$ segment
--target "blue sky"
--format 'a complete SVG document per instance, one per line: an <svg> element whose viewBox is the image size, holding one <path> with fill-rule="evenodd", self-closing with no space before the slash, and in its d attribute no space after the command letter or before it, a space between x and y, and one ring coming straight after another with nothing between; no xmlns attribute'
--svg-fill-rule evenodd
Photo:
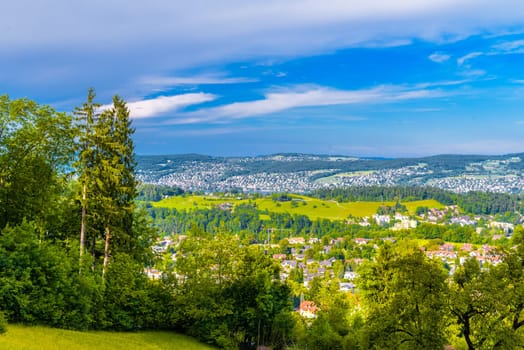
<svg viewBox="0 0 524 350"><path fill-rule="evenodd" d="M517 0L431 0L362 1L340 0L232 0L187 2L166 0L139 1L109 0L74 1L58 0L18 0L2 3L0 14L0 91L14 98L26 97L48 104L61 111L70 111L84 100L88 87L93 86L101 103L109 102L112 95L119 94L128 101L134 122L136 152L142 154L198 153L214 155L253 155L290 152L398 157L453 153L496 154L524 152L524 2Z"/></svg>

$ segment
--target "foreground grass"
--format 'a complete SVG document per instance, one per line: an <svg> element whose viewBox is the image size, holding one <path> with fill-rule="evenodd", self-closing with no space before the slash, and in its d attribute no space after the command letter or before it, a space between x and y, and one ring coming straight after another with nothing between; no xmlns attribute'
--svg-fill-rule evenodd
<svg viewBox="0 0 524 350"><path fill-rule="evenodd" d="M282 202L275 202L269 196L251 200L243 199L237 199L229 197L219 197L191 195L187 196L179 196L167 198L151 204L156 207L173 208L178 210L209 209L224 203L230 203L234 206L247 203L256 204L258 210L279 213L288 213L292 214L305 215L312 219L319 219L341 220L346 219L350 215L357 217L361 217L370 216L376 213L378 208L383 205L393 206L396 202L347 202L341 203L330 200L323 200L306 196L296 195L291 195L294 201ZM442 204L434 200L422 200L424 201L403 202L410 214L415 214L416 207L423 206L433 208L443 208ZM265 215L260 219L269 220L269 216Z"/></svg>
<svg viewBox="0 0 524 350"><path fill-rule="evenodd" d="M127 350L161 350L166 349L181 350L210 350L215 348L201 343L189 337L171 332L157 332L153 331L132 333L106 332L93 331L91 332L81 332L64 330L38 326L34 327L15 325L9 325L7 334L0 335L0 349L5 350L53 350L57 349L78 350L98 349Z"/></svg>

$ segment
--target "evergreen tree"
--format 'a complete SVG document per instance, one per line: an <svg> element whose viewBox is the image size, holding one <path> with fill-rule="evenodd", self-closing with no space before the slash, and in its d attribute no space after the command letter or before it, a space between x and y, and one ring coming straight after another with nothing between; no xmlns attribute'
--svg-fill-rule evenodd
<svg viewBox="0 0 524 350"><path fill-rule="evenodd" d="M79 152L77 161L75 165L79 175L79 180L81 187L80 201L81 205L80 251L80 261L85 251L88 208L91 202L92 193L94 185L95 178L93 173L96 165L95 159L97 151L97 146L94 135L94 125L100 115L98 111L100 104L94 102L95 94L94 89L90 88L88 91L87 101L82 106L75 109L75 113L77 124L79 128L79 138L78 142ZM93 257L94 255L94 246L93 248Z"/></svg>
<svg viewBox="0 0 524 350"><path fill-rule="evenodd" d="M99 114L100 105L94 102L94 89L89 89L87 102L81 107L77 109L76 114L82 118L78 167L80 173L79 177L81 184L82 221L80 239L80 257L85 250L86 238L89 232L91 240L91 249L94 260L101 254L97 249L97 242L103 240L103 260L102 275L106 272L111 252L133 253L138 244L137 238L133 231L134 205L133 201L136 195L134 145L131 137L134 132L129 116L129 111L124 100L117 96L113 97L113 105Z"/></svg>

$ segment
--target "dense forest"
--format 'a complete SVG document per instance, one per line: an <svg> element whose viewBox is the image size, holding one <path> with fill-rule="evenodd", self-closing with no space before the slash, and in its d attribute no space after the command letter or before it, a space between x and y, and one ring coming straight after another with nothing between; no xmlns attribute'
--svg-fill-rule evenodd
<svg viewBox="0 0 524 350"><path fill-rule="evenodd" d="M280 349L442 349L449 344L462 349L515 349L524 347L524 231L519 227L506 246L500 246L500 264L482 267L474 258L468 259L451 276L442 261L428 258L409 238L420 238L466 242L474 239L471 229L426 224L399 234L395 245L384 239L388 231L378 227L365 228L347 223L281 214L264 213L271 221L261 220L257 208L247 205L233 212L218 210L180 212L143 206L137 201L139 185L134 176L136 165L132 136L134 131L125 101L115 95L111 106L102 108L95 100L94 90L89 90L86 101L71 114L57 112L27 99L12 100L0 95L0 332L9 331L9 323L37 324L70 329L128 331L163 329L182 332L225 349L254 349L260 344ZM268 233L281 243L278 247L284 255L289 248L284 237L303 234L327 240L333 237L343 238L332 253L342 273L346 267L355 268L359 274L354 293L339 290L339 276L313 279L307 291L297 287L304 271L294 270L288 280L281 279L281 266L269 253L263 242ZM151 248L165 232L182 234L186 238L161 255ZM295 304L305 298L318 305L317 318L306 319L294 311ZM155 199L181 193L178 189L164 188L154 190L141 187L143 198ZM357 247L352 240L356 236L375 238L369 245ZM365 256L365 262L356 267L350 260ZM147 275L154 268L161 272L155 279ZM479 194L470 201L491 200ZM494 198L502 202L509 197Z"/></svg>
<svg viewBox="0 0 524 350"><path fill-rule="evenodd" d="M491 236L476 234L474 228L468 226L427 224L423 223L415 228L402 230L393 232L387 227L375 224L367 226L363 226L356 223L349 224L344 221L321 219L312 220L304 215L297 215L286 213L276 213L257 210L255 206L245 205L240 205L233 211L224 210L217 208L186 211L180 211L173 209L148 207L147 211L151 217L153 225L166 234L184 234L188 232L198 232L212 236L219 234L223 230L252 244L266 243L268 240L273 243L277 243L284 239L292 237L337 238L342 237L359 238L387 238L393 235L397 238L408 239L431 239L440 238L446 241L460 243L468 242L478 244L491 243ZM267 215L269 219L261 220L261 215Z"/></svg>
<svg viewBox="0 0 524 350"><path fill-rule="evenodd" d="M314 191L311 195L318 198L325 199L333 199L340 202L355 201L410 201L417 200L434 199L445 205L458 205L464 212L474 214L488 214L492 215L518 211L522 212L524 208L523 198L519 195L514 195L502 193L484 192L469 192L460 194L432 187L379 186L356 186L354 187L327 189L321 189Z"/></svg>

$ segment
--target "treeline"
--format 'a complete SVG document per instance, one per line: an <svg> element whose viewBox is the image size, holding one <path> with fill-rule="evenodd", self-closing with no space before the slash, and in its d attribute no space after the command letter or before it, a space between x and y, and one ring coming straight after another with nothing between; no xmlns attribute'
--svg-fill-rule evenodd
<svg viewBox="0 0 524 350"><path fill-rule="evenodd" d="M355 187L324 189L320 189L312 192L311 195L316 198L334 200L341 202L358 201L409 201L434 199L445 205L450 205L455 204L455 194L451 192L436 188L431 187L379 186L353 186Z"/></svg>
<svg viewBox="0 0 524 350"><path fill-rule="evenodd" d="M328 189L320 189L311 193L311 196L322 199L336 200L340 202L359 201L409 201L433 199L445 205L458 205L461 209L467 213L476 214L486 214L490 215L503 214L507 212L522 212L524 204L521 196L502 193L484 192L471 192L458 194L453 192L431 187L381 186L357 186L353 187Z"/></svg>
<svg viewBox="0 0 524 350"><path fill-rule="evenodd" d="M185 193L183 189L176 187L164 185L157 185L140 183L137 187L138 194L136 198L138 201L159 201L164 198L168 197L181 195Z"/></svg>
<svg viewBox="0 0 524 350"><path fill-rule="evenodd" d="M390 237L392 233L389 228L373 224L366 226L362 226L357 223L324 219L311 220L308 216L285 213L277 213L258 210L255 206L246 204L238 206L233 210L223 210L218 208L194 210L189 211L164 208L147 207L147 211L152 220L152 224L162 233L168 235L189 233L194 234L204 234L212 236L225 232L251 244L271 242L276 243L286 238L301 236L301 237L320 238L326 237L335 238L342 237L381 238ZM438 225L422 223L415 228L395 232L395 237L402 238L433 239L441 239L447 241L461 243L467 242L480 244L490 242L490 237L477 234L472 227L456 225ZM266 216L262 220L261 215Z"/></svg>
<svg viewBox="0 0 524 350"><path fill-rule="evenodd" d="M285 238L300 236L315 237L319 238L325 236L337 237L350 236L366 237L375 235L375 231L386 234L386 230L378 226L369 228L354 224L349 225L345 222L322 219L311 220L308 216L285 213L277 213L258 210L254 205L238 205L234 210L223 210L218 208L194 210L189 211L164 208L147 207L147 211L153 220L153 225L166 234L182 234L186 232L202 232L213 236L221 232L225 231L251 243L260 243L267 242L268 236L274 243Z"/></svg>

